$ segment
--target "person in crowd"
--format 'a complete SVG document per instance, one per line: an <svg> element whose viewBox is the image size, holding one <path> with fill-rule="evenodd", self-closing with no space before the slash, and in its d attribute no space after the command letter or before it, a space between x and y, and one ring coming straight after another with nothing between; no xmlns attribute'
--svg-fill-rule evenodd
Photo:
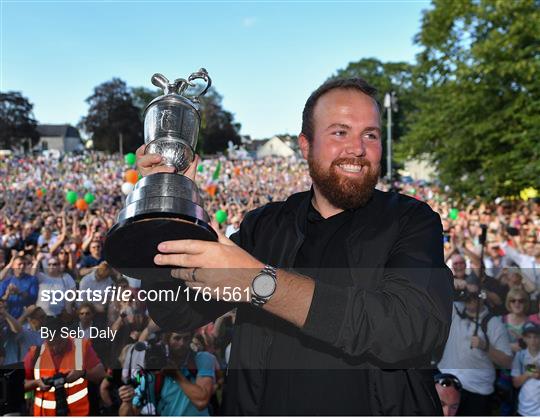
<svg viewBox="0 0 540 418"><path fill-rule="evenodd" d="M73 279L77 279L77 274L75 271L75 261L76 257L75 248L71 248L70 245L64 245L58 252L58 258L60 273L63 274L67 274L73 278Z"/></svg>
<svg viewBox="0 0 540 418"><path fill-rule="evenodd" d="M93 270L104 262L104 258L102 256L102 245L101 241L97 240L93 240L89 246L89 250L90 254L84 256L81 261L79 267L81 276L89 275Z"/></svg>
<svg viewBox="0 0 540 418"><path fill-rule="evenodd" d="M43 309L35 305L26 306L22 316L17 319L22 328L19 334L21 338L20 338L19 343L21 347L20 351L24 356L29 350L31 346L40 346L43 342L41 335L41 328L45 323L47 319L47 315Z"/></svg>
<svg viewBox="0 0 540 418"><path fill-rule="evenodd" d="M466 280L466 263L465 259L462 255L458 253L453 253L450 258L451 267L454 279L454 288L456 292L459 292L465 290L467 285Z"/></svg>
<svg viewBox="0 0 540 418"><path fill-rule="evenodd" d="M513 360L512 369L512 378L515 388L519 389L517 414L521 416L540 416L540 325L532 322L527 322L522 329L523 337L526 347L517 353Z"/></svg>
<svg viewBox="0 0 540 418"><path fill-rule="evenodd" d="M537 291L540 284L540 241L533 240L527 246L525 252L521 252L506 241L501 243L501 247L504 251L507 257L519 267L527 279L524 285L528 292Z"/></svg>
<svg viewBox="0 0 540 418"><path fill-rule="evenodd" d="M122 404L119 411L121 416L136 415L147 404L153 404L157 414L171 416L209 416L208 405L214 390L216 358L208 352L202 351L194 352L190 347L193 337L192 332L178 333L165 333L164 339L168 344L170 354L164 367L158 373L148 373L143 375L139 385L135 388L131 385L122 386L119 391Z"/></svg>
<svg viewBox="0 0 540 418"><path fill-rule="evenodd" d="M508 292L506 299L506 308L509 313L503 317L503 322L504 322L508 332L513 353L516 353L522 349L522 332L524 324L527 322L530 305L529 295L523 288L515 287Z"/></svg>
<svg viewBox="0 0 540 418"><path fill-rule="evenodd" d="M24 307L35 303L37 298L38 290L38 282L37 278L26 273L25 269L27 262L23 256L18 255L13 258L11 263L12 274L3 279L0 283L0 299L4 300L7 304L7 308L10 315L17 319L22 315Z"/></svg>
<svg viewBox="0 0 540 418"><path fill-rule="evenodd" d="M458 410L460 402L462 385L457 377L448 373L437 373L434 377L435 385L443 411L443 416L455 416Z"/></svg>
<svg viewBox="0 0 540 418"><path fill-rule="evenodd" d="M73 278L67 273L62 273L61 271L58 257L53 256L48 260L47 267L47 273L43 272L37 272L36 276L39 283L38 295L36 305L42 308L48 316L58 316L63 313L69 316L73 315L73 301L66 301L62 298L58 301L52 299L51 292L58 292L59 295L65 294L66 291L76 289L76 284ZM36 258L36 263L39 263L43 256L41 253ZM48 291L48 297L45 296Z"/></svg>
<svg viewBox="0 0 540 418"><path fill-rule="evenodd" d="M492 316L484 305L484 299L479 291L475 293L468 293L466 302L454 302L451 328L442 358L438 364L440 372L454 374L460 381L463 387L458 415L491 415L491 396L494 391L494 385L496 377L496 367L510 368L512 357L508 334L499 316Z"/></svg>
<svg viewBox="0 0 540 418"><path fill-rule="evenodd" d="M89 288L92 295L94 291L101 295L102 300L88 299L87 301L93 304L97 314L105 319L106 315L107 301L103 300L106 295L105 289L114 285L113 275L114 275L113 270L106 261L103 261L99 264L80 280L79 289L84 292ZM84 297L87 296L83 293Z"/></svg>
<svg viewBox="0 0 540 418"><path fill-rule="evenodd" d="M34 392L34 399L33 416L61 415L78 416L87 416L91 412L88 391L88 380L98 384L105 376L104 368L92 347L90 340L84 339L60 338L60 332L64 325L59 318L48 318L45 326L49 331L50 336L41 347L34 346L29 350L24 359L25 377L24 390ZM50 381L54 377L61 380L60 386L65 390L65 403L54 395L60 390ZM63 407L67 407L67 410L58 411Z"/></svg>
<svg viewBox="0 0 540 418"><path fill-rule="evenodd" d="M21 331L21 327L19 323L7 310L5 301L0 300L0 345L2 346L4 353L3 358L4 364L14 364L21 361L21 348L19 342L19 334Z"/></svg>

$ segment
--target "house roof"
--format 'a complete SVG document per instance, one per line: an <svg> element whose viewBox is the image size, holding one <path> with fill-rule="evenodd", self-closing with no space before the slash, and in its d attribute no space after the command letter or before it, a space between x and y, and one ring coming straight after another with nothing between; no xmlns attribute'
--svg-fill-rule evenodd
<svg viewBox="0 0 540 418"><path fill-rule="evenodd" d="M37 129L41 137L60 137L64 138L67 137L71 137L80 138L80 135L78 129L68 124L58 125L45 124L43 125L38 125Z"/></svg>

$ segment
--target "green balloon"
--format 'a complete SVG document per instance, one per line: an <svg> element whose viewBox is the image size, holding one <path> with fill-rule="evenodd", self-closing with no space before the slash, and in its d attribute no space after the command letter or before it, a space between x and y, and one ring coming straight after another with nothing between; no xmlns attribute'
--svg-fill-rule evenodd
<svg viewBox="0 0 540 418"><path fill-rule="evenodd" d="M125 155L124 158L125 163L129 165L134 165L136 162L136 155L133 153L129 153Z"/></svg>
<svg viewBox="0 0 540 418"><path fill-rule="evenodd" d="M199 164L197 167L197 172L202 173L204 170L204 168L202 164Z"/></svg>
<svg viewBox="0 0 540 418"><path fill-rule="evenodd" d="M95 201L95 196L91 193L87 193L84 195L84 199L86 203L90 205L91 204Z"/></svg>
<svg viewBox="0 0 540 418"><path fill-rule="evenodd" d="M78 197L76 192L71 190L66 193L66 201L71 204L75 204L75 201L76 203Z"/></svg>
<svg viewBox="0 0 540 418"><path fill-rule="evenodd" d="M41 190L42 194L45 195L47 191L48 190L44 187L42 187Z"/></svg>
<svg viewBox="0 0 540 418"><path fill-rule="evenodd" d="M454 208L450 210L449 216L452 220L456 220L458 218L459 214L459 210L455 208Z"/></svg>
<svg viewBox="0 0 540 418"><path fill-rule="evenodd" d="M223 210L219 210L215 213L215 217L218 223L221 224L227 220L227 212L226 212Z"/></svg>

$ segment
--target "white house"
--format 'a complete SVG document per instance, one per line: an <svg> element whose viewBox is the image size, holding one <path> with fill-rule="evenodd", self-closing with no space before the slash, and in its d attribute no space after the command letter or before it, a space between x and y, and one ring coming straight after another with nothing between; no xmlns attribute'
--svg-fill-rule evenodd
<svg viewBox="0 0 540 418"><path fill-rule="evenodd" d="M47 125L38 125L37 129L41 137L39 143L35 148L46 150L56 150L63 152L84 151L84 144L80 136L78 129L68 124L60 125Z"/></svg>
<svg viewBox="0 0 540 418"><path fill-rule="evenodd" d="M257 158L263 158L269 156L273 156L288 157L294 155L294 150L283 142L278 136L274 136L263 144L257 150Z"/></svg>

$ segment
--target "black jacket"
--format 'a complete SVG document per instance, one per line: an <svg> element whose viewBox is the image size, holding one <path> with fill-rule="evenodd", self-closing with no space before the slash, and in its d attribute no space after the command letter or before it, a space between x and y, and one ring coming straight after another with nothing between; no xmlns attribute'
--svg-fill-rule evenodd
<svg viewBox="0 0 540 418"><path fill-rule="evenodd" d="M371 412L376 415L441 415L441 410L430 370L430 360L441 356L449 332L452 309L452 275L444 263L440 217L425 203L396 193L376 191L365 207L356 210L346 247L353 287L343 288L316 281L314 295L308 316L302 332L335 350L353 367L369 367L369 395ZM258 415L266 413L260 407L265 381L265 370L273 367L268 361L273 338L283 327L283 321L263 310L239 303L227 383L227 413L237 415ZM312 192L294 194L284 202L270 203L247 214L238 233L231 237L234 241L262 262L281 268L291 268L303 240L303 232ZM235 306L223 302L149 303L150 316L164 329L186 330L202 326ZM160 287L174 288L177 284L161 283Z"/></svg>

